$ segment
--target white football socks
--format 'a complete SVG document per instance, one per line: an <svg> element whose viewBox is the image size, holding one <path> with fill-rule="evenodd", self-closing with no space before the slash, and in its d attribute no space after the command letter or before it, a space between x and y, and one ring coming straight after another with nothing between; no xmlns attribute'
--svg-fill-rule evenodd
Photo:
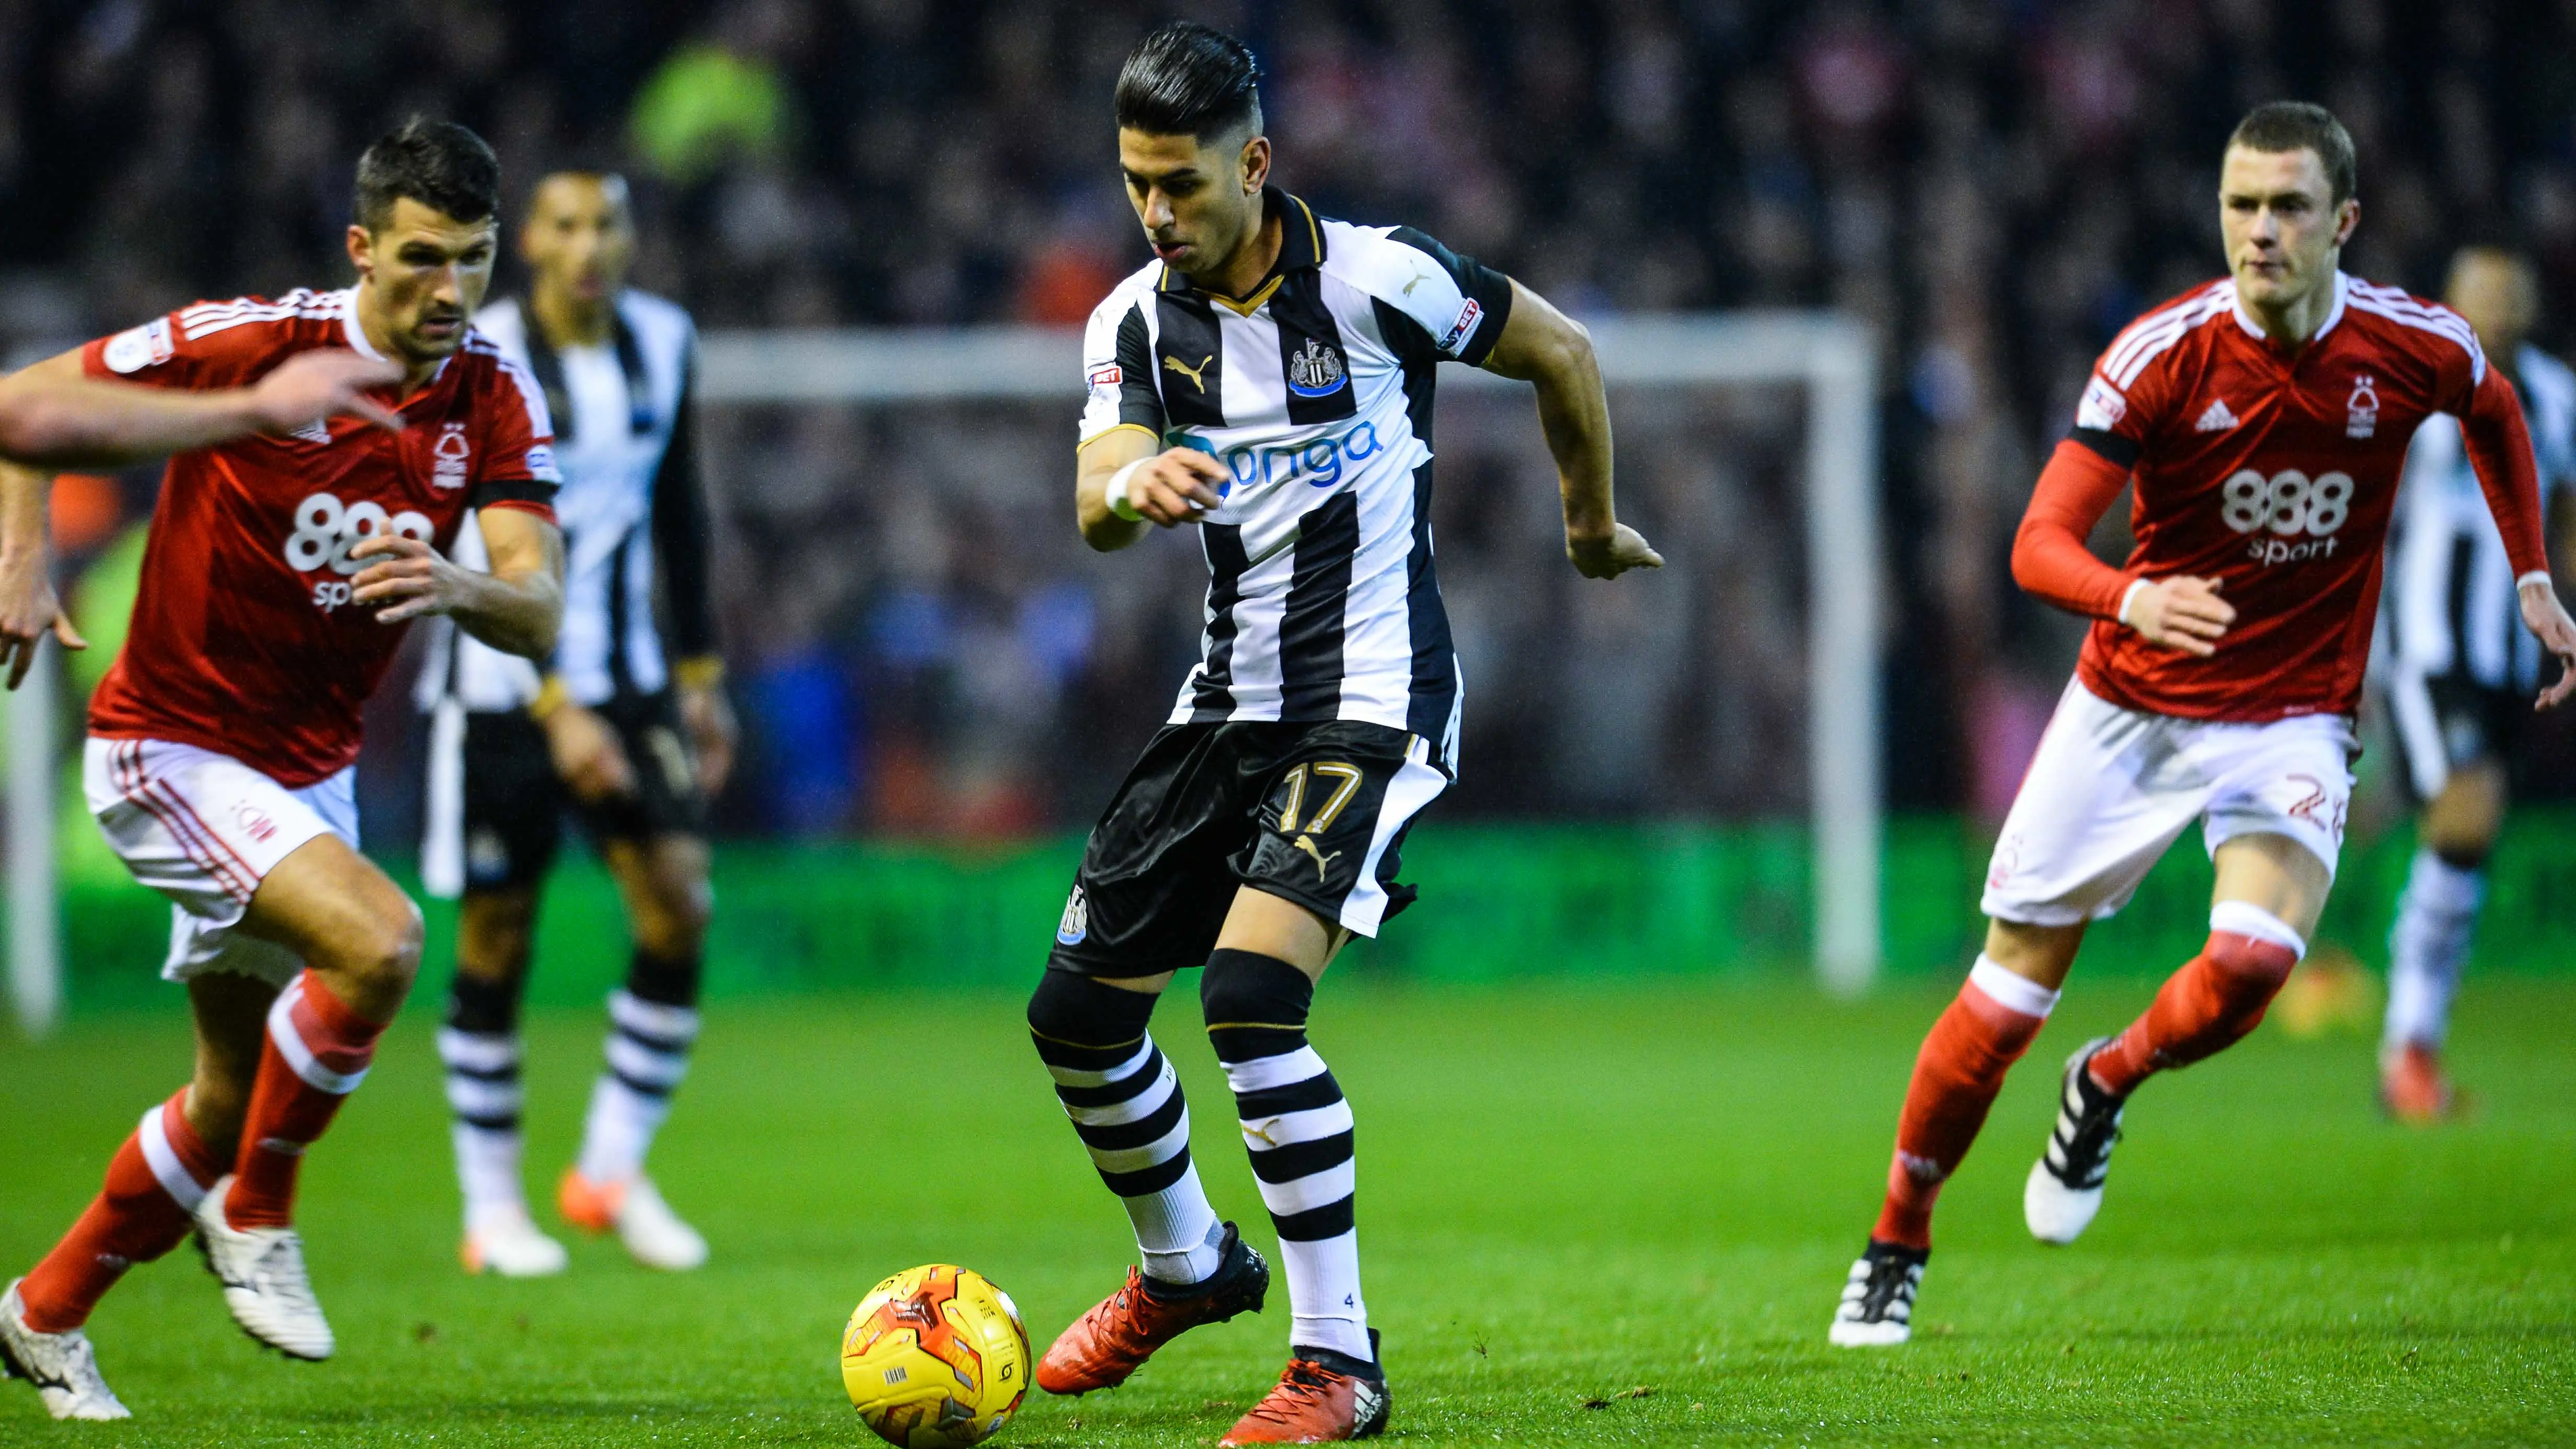
<svg viewBox="0 0 2576 1449"><path fill-rule="evenodd" d="M1165 1283L1196 1284L1214 1275L1222 1263L1223 1227L1205 1194L1194 1165L1171 1186L1153 1195L1121 1198L1134 1229L1144 1273Z"/></svg>
<svg viewBox="0 0 2576 1449"><path fill-rule="evenodd" d="M2427 847L2416 852L2390 937L2390 977L2383 1049L2393 1051L2411 1044L2437 1048L2446 1036L2449 1011L2472 942L2484 884L2483 870L2452 865Z"/></svg>
<svg viewBox="0 0 2576 1449"><path fill-rule="evenodd" d="M445 1070L446 1095L455 1117L451 1131L467 1229L472 1230L497 1215L526 1211L520 1172L522 1154L520 1044L514 1033L472 1033L448 1026L438 1032L437 1045Z"/></svg>
<svg viewBox="0 0 2576 1449"><path fill-rule="evenodd" d="M670 1112L671 1095L685 1075L700 1019L694 1009L645 1001L620 988L609 996L612 1029L606 1044L607 1068L597 1080L586 1119L584 1140L576 1167L582 1177L594 1183L625 1182L639 1175L653 1139Z"/></svg>

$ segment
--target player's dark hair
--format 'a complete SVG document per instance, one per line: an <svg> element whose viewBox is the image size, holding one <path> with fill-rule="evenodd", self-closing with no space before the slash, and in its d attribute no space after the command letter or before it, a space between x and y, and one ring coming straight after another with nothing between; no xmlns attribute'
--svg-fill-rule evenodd
<svg viewBox="0 0 2576 1449"><path fill-rule="evenodd" d="M459 222L478 222L494 217L499 209L500 165L494 152L484 140L463 125L416 116L372 143L360 158L356 172L355 215L359 224L373 231L387 223L398 199L411 198Z"/></svg>
<svg viewBox="0 0 2576 1449"><path fill-rule="evenodd" d="M1155 29L1138 44L1123 65L1114 93L1117 126L1157 135L1189 135L1203 142L1244 128L1259 129L1262 116L1257 86L1262 72L1250 48L1232 36L1194 21L1174 21Z"/></svg>
<svg viewBox="0 0 2576 1449"><path fill-rule="evenodd" d="M2332 200L2337 205L2357 195L2357 165L2354 145L2348 131L2328 109L2306 102L2277 101L2257 106L2241 120L2229 138L2228 146L2275 154L2307 149L2318 155L2329 182Z"/></svg>

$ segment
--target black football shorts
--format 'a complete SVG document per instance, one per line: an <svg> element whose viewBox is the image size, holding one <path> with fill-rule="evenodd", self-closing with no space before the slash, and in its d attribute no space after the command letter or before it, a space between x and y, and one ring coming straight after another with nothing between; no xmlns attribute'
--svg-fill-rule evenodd
<svg viewBox="0 0 2576 1449"><path fill-rule="evenodd" d="M2534 694L2480 683L2465 667L2429 677L2394 669L2380 684L2403 760L2407 795L2418 805L2427 804L2454 772L2491 760L2506 769L2509 785L2518 784L2520 743L2533 716Z"/></svg>
<svg viewBox="0 0 2576 1449"><path fill-rule="evenodd" d="M1236 722L1166 726L1154 736L1091 833L1056 937L1051 966L1097 976L1139 976L1205 964L1239 888L1248 885L1296 903L1358 934L1371 935L1418 894L1396 881L1403 839L1414 818L1449 782L1431 762L1429 742L1403 731L1358 721L1317 723Z"/></svg>
<svg viewBox="0 0 2576 1449"><path fill-rule="evenodd" d="M593 708L613 728L623 748L636 784L631 794L594 805L577 802L555 773L543 728L523 711L470 712L463 732L463 849L466 887L473 891L533 886L544 878L560 847L563 814L574 810L594 840L646 840L667 834L704 835L708 812L671 692L618 694Z"/></svg>

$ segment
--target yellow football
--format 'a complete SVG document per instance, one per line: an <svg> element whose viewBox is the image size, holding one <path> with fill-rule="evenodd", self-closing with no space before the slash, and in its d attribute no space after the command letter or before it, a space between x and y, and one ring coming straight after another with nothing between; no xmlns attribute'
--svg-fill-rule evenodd
<svg viewBox="0 0 2576 1449"><path fill-rule="evenodd" d="M1026 1395L1032 1363L1030 1342L1018 1311L1008 1294L975 1271L936 1263L898 1273L875 1285L851 1316L842 1342L841 1365L847 1394L868 1425L888 1442L909 1449L961 1449L990 1437L1007 1423Z"/></svg>

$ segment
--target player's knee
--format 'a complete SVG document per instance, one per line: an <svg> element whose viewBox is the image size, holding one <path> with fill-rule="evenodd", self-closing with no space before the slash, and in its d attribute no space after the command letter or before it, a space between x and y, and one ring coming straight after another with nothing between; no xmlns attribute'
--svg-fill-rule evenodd
<svg viewBox="0 0 2576 1449"><path fill-rule="evenodd" d="M1305 1032L1315 984L1304 972L1282 959L1244 950L1218 949L1202 972L1201 995L1207 1030L1221 1062L1238 1062L1293 1052L1307 1045Z"/></svg>
<svg viewBox="0 0 2576 1449"><path fill-rule="evenodd" d="M2238 1009L2262 1010L2285 982L2307 948L2303 937L2273 914L2243 901L2223 901L2213 908L2210 919L2211 933L2203 954L2217 972L2224 989Z"/></svg>
<svg viewBox="0 0 2576 1449"><path fill-rule="evenodd" d="M424 944L423 920L417 906L397 890L389 890L390 899L377 901L345 945L342 968L370 997L399 996L408 991L418 972Z"/></svg>
<svg viewBox="0 0 2576 1449"><path fill-rule="evenodd" d="M1146 1032L1158 995L1109 986L1078 972L1052 967L1044 972L1029 1001L1026 1014L1028 1025L1042 1056L1048 1055L1051 1044L1092 1049L1122 1048L1140 1040Z"/></svg>
<svg viewBox="0 0 2576 1449"><path fill-rule="evenodd" d="M638 898L632 926L639 948L670 959L699 953L712 918L713 892L702 863L694 867L682 863L653 871Z"/></svg>

